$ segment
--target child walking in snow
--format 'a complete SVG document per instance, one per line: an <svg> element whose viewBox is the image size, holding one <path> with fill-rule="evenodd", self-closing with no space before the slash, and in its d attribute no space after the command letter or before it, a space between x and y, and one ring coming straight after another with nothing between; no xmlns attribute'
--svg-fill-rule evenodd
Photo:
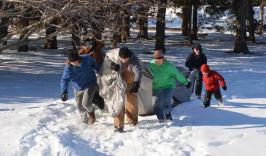
<svg viewBox="0 0 266 156"><path fill-rule="evenodd" d="M201 71L203 76L203 81L205 85L205 94L203 103L204 107L209 107L210 105L211 98L213 93L215 95L213 96L217 99L218 103L219 106L223 106L223 101L220 89L220 85L221 86L223 90L227 90L227 87L224 79L218 72L211 70L207 64L203 64L201 67Z"/></svg>

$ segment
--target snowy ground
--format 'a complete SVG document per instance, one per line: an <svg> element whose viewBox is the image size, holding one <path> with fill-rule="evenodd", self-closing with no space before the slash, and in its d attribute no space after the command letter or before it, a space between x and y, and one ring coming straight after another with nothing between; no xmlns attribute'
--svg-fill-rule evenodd
<svg viewBox="0 0 266 156"><path fill-rule="evenodd" d="M52 51L39 49L26 53L20 53L10 50L0 54L0 139L0 156L19 155L40 156L57 155L64 156L111 155L122 156L126 155L181 156L233 156L237 155L246 156L265 156L266 148L266 69L266 44L250 44L249 49L256 54L246 55L240 55L225 53L232 50L234 42L234 37L230 35L222 35L213 33L208 35L207 39L200 41L207 56L209 65L224 76L228 85L228 91L222 91L225 105L222 109L215 105L216 101L212 99L212 106L206 109L201 106L201 101L192 96L191 101L174 108L173 113L173 121L165 124L159 124L154 116L140 117L140 122L135 128L125 124L126 133L118 134L113 132L112 119L108 113L98 111L96 124L87 126L80 123L76 105L74 103L72 91L69 100L63 103L59 100L60 92L60 80L64 64L65 56L60 50ZM166 57L177 65L184 66L185 57L191 52L191 47L183 46L180 42L180 34L167 34L167 53ZM138 41L126 44L145 61L149 61L152 55L141 53L144 51L153 50L154 40L149 41ZM63 47L65 40L58 45ZM263 37L258 40L262 41Z"/></svg>

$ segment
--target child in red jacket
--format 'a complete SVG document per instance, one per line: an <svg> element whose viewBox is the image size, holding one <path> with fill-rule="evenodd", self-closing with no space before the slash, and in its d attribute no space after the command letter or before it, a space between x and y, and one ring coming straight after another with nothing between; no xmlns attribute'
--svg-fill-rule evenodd
<svg viewBox="0 0 266 156"><path fill-rule="evenodd" d="M205 94L203 104L205 107L209 107L210 105L211 98L213 93L215 95L213 96L217 99L218 103L219 106L223 106L223 102L221 93L220 89L220 85L223 89L223 90L227 90L226 84L224 79L218 72L211 70L207 64L203 64L201 67L201 71L203 75L203 81L205 85Z"/></svg>

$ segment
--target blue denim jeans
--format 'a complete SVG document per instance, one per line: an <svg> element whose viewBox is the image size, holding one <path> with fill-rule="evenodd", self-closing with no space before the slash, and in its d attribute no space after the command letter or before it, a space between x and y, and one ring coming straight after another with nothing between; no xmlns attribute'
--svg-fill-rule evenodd
<svg viewBox="0 0 266 156"><path fill-rule="evenodd" d="M153 90L153 95L155 98L154 110L156 115L159 120L161 120L165 119L165 115L171 113L171 107L172 97L174 92L174 88L169 88L165 89L161 89Z"/></svg>

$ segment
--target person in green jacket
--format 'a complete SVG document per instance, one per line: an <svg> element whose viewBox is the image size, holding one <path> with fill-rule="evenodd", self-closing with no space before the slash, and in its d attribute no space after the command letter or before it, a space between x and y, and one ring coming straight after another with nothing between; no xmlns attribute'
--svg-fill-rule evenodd
<svg viewBox="0 0 266 156"><path fill-rule="evenodd" d="M157 117L159 121L159 123L163 123L167 120L172 120L171 111L171 105L172 97L174 93L174 89L176 88L176 80L177 80L183 84L188 88L189 88L191 84L179 70L171 63L166 59L165 59L161 50L155 50L153 56L153 60L151 60L149 64L149 68L152 74L153 78L153 82L152 87L153 91L153 95L155 98L154 110Z"/></svg>

